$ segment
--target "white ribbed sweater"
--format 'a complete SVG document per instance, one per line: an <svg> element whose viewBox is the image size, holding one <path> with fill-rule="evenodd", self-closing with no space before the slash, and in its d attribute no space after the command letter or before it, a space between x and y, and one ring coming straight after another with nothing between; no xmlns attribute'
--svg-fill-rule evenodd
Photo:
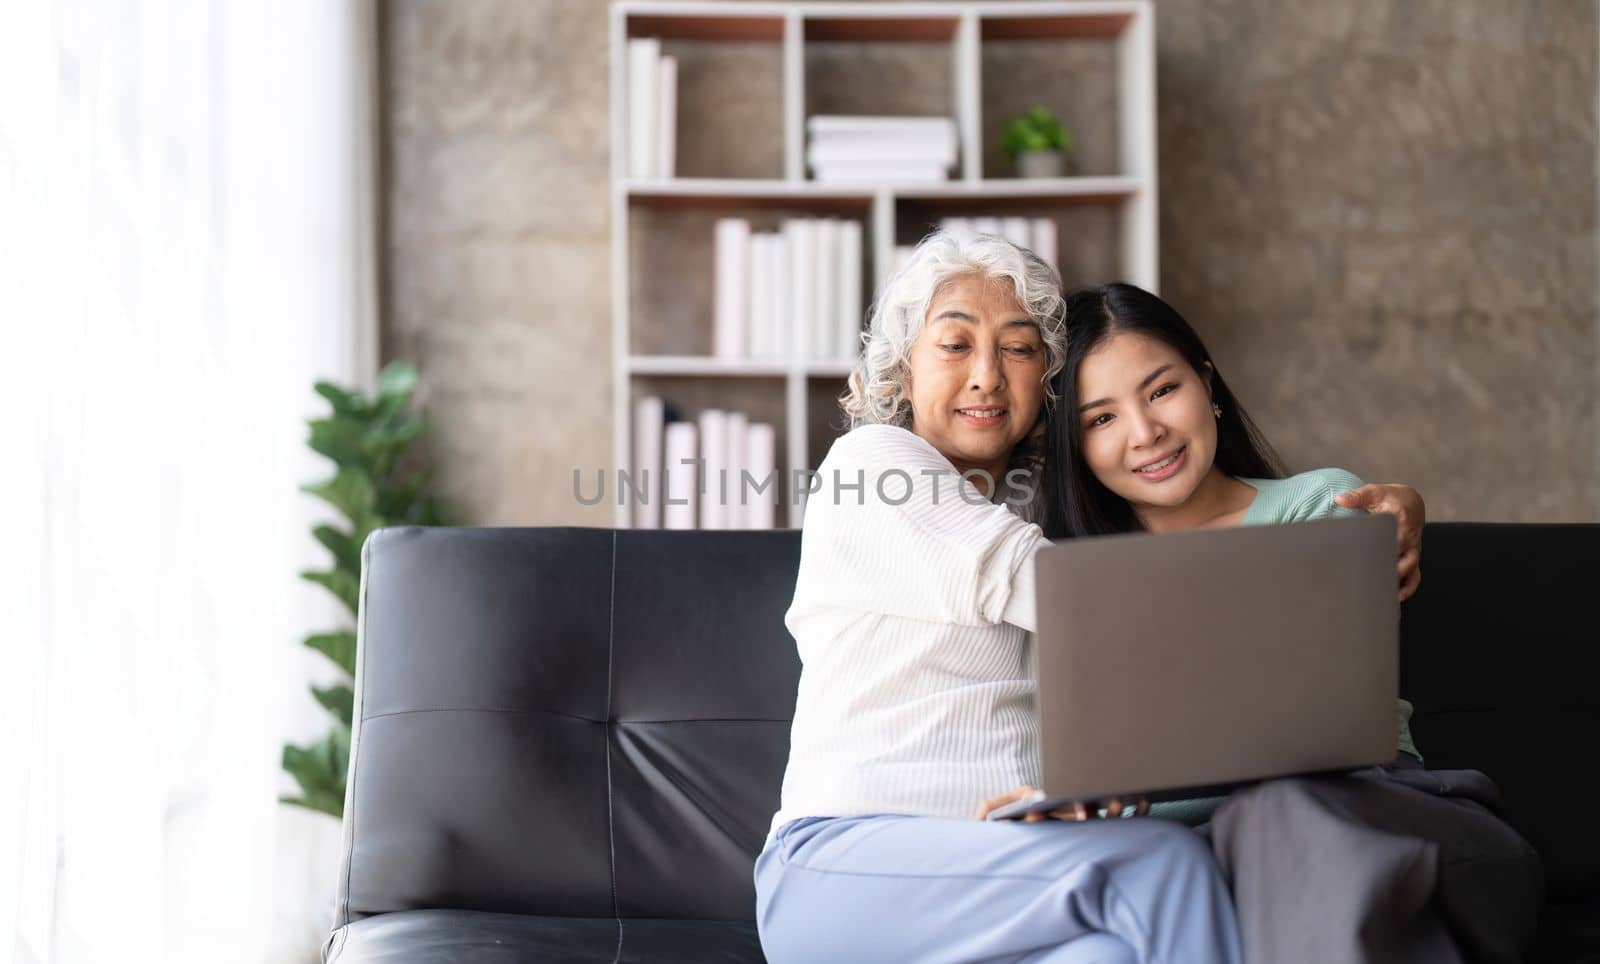
<svg viewBox="0 0 1600 964"><path fill-rule="evenodd" d="M887 813L969 817L982 800L1020 785L1039 783L1038 735L1031 651L1034 622L1032 554L1046 542L1039 526L1026 522L1009 507L984 500L931 444L905 429L873 424L855 429L836 441L819 469L823 488L807 502L796 592L785 619L803 662L781 802L772 830L797 817ZM834 487L835 471L846 486L863 481L861 489Z"/></svg>

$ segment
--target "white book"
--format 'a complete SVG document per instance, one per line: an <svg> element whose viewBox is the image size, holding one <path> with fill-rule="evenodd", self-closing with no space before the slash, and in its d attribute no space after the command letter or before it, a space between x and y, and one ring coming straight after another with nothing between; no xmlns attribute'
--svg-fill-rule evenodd
<svg viewBox="0 0 1600 964"><path fill-rule="evenodd" d="M1019 247L1031 249L1032 239L1029 220L1023 217L1004 217L1001 224L1001 232L1006 239Z"/></svg>
<svg viewBox="0 0 1600 964"><path fill-rule="evenodd" d="M657 141L659 124L657 102L659 74L660 41L656 38L636 38L628 41L628 125L629 177L637 179L651 178L657 171Z"/></svg>
<svg viewBox="0 0 1600 964"><path fill-rule="evenodd" d="M656 140L657 160L657 176L666 179L675 177L677 98L678 65L675 57L664 55L659 57L657 101L658 131Z"/></svg>
<svg viewBox="0 0 1600 964"><path fill-rule="evenodd" d="M1059 272L1058 228L1055 219L1047 217L1032 218L1031 227L1032 240L1031 248L1039 257Z"/></svg>
<svg viewBox="0 0 1600 964"><path fill-rule="evenodd" d="M894 140L880 144L827 146L815 144L807 148L806 165L814 169L821 166L909 164L920 165L937 165L943 168L952 167L956 161L955 151L919 144L908 145Z"/></svg>
<svg viewBox="0 0 1600 964"><path fill-rule="evenodd" d="M746 311L748 306L747 287L749 282L750 222L739 218L724 218L716 221L714 231L714 281L713 356L720 358L745 358L748 352Z"/></svg>
<svg viewBox="0 0 1600 964"><path fill-rule="evenodd" d="M666 463L665 487L663 502L663 521L665 529L692 529L696 527L698 501L699 473L695 461L698 457L698 426L692 422L679 421L667 424L664 431L664 456Z"/></svg>
<svg viewBox="0 0 1600 964"><path fill-rule="evenodd" d="M816 242L815 267L815 282L807 359L816 360L832 359L838 356L839 348L835 343L837 331L838 234L840 222L835 218L814 220Z"/></svg>
<svg viewBox="0 0 1600 964"><path fill-rule="evenodd" d="M818 134L877 132L889 132L901 134L928 132L955 134L955 124L953 118L936 116L834 115L813 115L806 120L808 133Z"/></svg>
<svg viewBox="0 0 1600 964"><path fill-rule="evenodd" d="M748 420L743 412L729 411L725 421L726 485L728 494L725 512L724 529L748 529L747 520L748 498L742 493L741 474L746 468L746 439Z"/></svg>
<svg viewBox="0 0 1600 964"><path fill-rule="evenodd" d="M662 527L662 507L661 494L663 478L662 448L664 424L664 403L660 397L651 395L636 400L632 432L632 473L625 490L619 476L617 491L633 504L633 528L658 529Z"/></svg>
<svg viewBox="0 0 1600 964"><path fill-rule="evenodd" d="M854 361L859 353L862 322L862 254L863 238L861 222L847 219L840 222L837 238L837 282L836 321L838 333L834 341L835 356L844 361Z"/></svg>
<svg viewBox="0 0 1600 964"><path fill-rule="evenodd" d="M789 333L791 357L799 361L809 358L810 332L814 310L816 233L813 221L805 218L786 221L784 226L790 252L790 329Z"/></svg>
<svg viewBox="0 0 1600 964"><path fill-rule="evenodd" d="M774 427L767 423L749 423L746 430L745 459L752 482L746 508L746 527L753 529L771 529L775 527L775 505L783 484L776 474L776 437ZM754 487L764 484L768 486L757 495Z"/></svg>
<svg viewBox="0 0 1600 964"><path fill-rule="evenodd" d="M1002 221L995 217L980 217L971 220L973 229L978 233L992 235L1003 235Z"/></svg>
<svg viewBox="0 0 1600 964"><path fill-rule="evenodd" d="M772 236L765 234L752 234L750 242L750 281L748 287L749 302L746 312L750 327L749 338L749 357L759 359L769 359L775 355L775 340L771 316L773 303L772 290Z"/></svg>
<svg viewBox="0 0 1600 964"><path fill-rule="evenodd" d="M821 183L846 184L919 184L947 182L950 174L941 164L918 165L907 162L899 162L892 166L874 167L823 165L814 168L814 180Z"/></svg>
<svg viewBox="0 0 1600 964"><path fill-rule="evenodd" d="M727 527L726 471L727 459L726 413L718 409L707 409L701 413L698 420L701 455L703 459L702 496L700 504L699 527L703 529L722 529Z"/></svg>
<svg viewBox="0 0 1600 964"><path fill-rule="evenodd" d="M788 359L793 351L792 318L794 309L792 275L793 270L790 238L781 232L772 237L769 249L772 283L771 287L772 303L769 310L772 329L770 337L773 357Z"/></svg>
<svg viewBox="0 0 1600 964"><path fill-rule="evenodd" d="M956 142L937 138L881 134L881 135L841 137L813 137L807 147L806 160L808 164L905 161L953 165L957 158Z"/></svg>

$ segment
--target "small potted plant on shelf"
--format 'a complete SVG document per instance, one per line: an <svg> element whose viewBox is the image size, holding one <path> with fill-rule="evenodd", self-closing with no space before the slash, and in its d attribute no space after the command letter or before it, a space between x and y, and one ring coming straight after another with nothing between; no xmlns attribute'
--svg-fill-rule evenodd
<svg viewBox="0 0 1600 964"><path fill-rule="evenodd" d="M1018 175L1023 178L1062 177L1066 156L1072 148L1072 134L1045 106L1036 106L1012 118L1007 125L1003 148L1014 161Z"/></svg>

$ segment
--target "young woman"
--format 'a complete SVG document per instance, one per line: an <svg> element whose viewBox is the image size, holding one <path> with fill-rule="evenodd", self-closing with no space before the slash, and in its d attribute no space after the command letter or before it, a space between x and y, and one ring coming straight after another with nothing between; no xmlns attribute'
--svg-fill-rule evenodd
<svg viewBox="0 0 1600 964"><path fill-rule="evenodd" d="M1399 702L1396 762L1349 778L1272 781L1228 798L1173 805L1166 814L1196 824L1214 816L1209 835L1234 891L1246 959L1252 961L1459 961L1464 948L1473 960L1520 961L1540 900L1540 867L1530 847L1487 809L1498 801L1491 784L1477 771L1427 772L1407 726L1412 707ZM1053 537L1295 522L1349 514L1336 497L1361 482L1341 469L1321 469L1285 478L1278 457L1240 405L1193 328L1165 302L1135 286L1117 284L1071 293L1066 304L1067 358L1055 382L1062 409L1049 428L1044 530ZM1415 581L1402 581L1401 599L1415 590Z"/></svg>
<svg viewBox="0 0 1600 964"><path fill-rule="evenodd" d="M758 929L770 961L1232 962L1239 959L1237 926L1216 860L1200 837L1178 823L1160 820L987 822L971 818L1012 797L1000 791L1038 782L1037 719L1027 649L1033 624L1032 554L1045 543L1025 472L1042 464L1051 378L1065 360L1059 278L1041 259L997 237L940 232L926 238L875 303L862 358L843 403L854 427L831 447L806 508L796 592L785 619L803 661L779 812L754 870ZM1361 494L1373 507L1396 499L1421 509L1410 490L1367 487Z"/></svg>

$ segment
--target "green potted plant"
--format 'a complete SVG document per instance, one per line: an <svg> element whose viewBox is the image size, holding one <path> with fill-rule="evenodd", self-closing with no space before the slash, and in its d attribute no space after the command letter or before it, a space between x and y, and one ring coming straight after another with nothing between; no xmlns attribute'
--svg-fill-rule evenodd
<svg viewBox="0 0 1600 964"><path fill-rule="evenodd" d="M1024 178L1057 177L1063 174L1066 156L1071 150L1073 142L1071 132L1045 106L1035 106L1027 111L1012 118L1007 125L1003 146L1006 153L1013 159L1019 176Z"/></svg>
<svg viewBox="0 0 1600 964"><path fill-rule="evenodd" d="M345 605L353 620L358 610L362 544L370 533L385 526L449 524L437 499L429 493L431 474L417 463L409 449L426 431L425 417L406 411L407 402L418 381L415 367L398 361L387 366L380 375L376 394L371 397L321 381L313 389L332 406L329 416L309 419L309 447L334 462L335 475L301 489L322 499L344 515L346 526L317 525L312 536L332 554L329 569L303 571L300 577L323 586ZM342 670L344 681L328 687L311 686L314 697L334 718L329 734L310 746L284 745L281 765L299 784L300 794L280 797L283 802L342 818L351 736L357 639L352 628L309 635L302 644L325 655Z"/></svg>

